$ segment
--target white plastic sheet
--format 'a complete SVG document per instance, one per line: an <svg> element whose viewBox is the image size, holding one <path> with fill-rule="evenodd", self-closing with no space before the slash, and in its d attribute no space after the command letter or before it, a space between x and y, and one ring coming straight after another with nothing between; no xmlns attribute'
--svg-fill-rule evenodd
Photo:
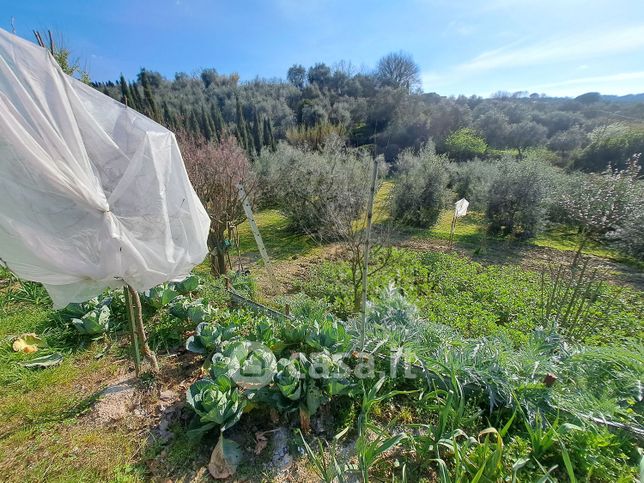
<svg viewBox="0 0 644 483"><path fill-rule="evenodd" d="M167 280L181 279L206 257L209 219L190 183L173 133L142 115L63 73L47 50L0 29L0 258L18 277L43 283L57 307L86 300L108 287L120 287L126 282L141 292Z"/></svg>
<svg viewBox="0 0 644 483"><path fill-rule="evenodd" d="M467 201L464 197L455 203L455 211L454 216L457 218L462 217L466 215L469 204L468 199Z"/></svg>

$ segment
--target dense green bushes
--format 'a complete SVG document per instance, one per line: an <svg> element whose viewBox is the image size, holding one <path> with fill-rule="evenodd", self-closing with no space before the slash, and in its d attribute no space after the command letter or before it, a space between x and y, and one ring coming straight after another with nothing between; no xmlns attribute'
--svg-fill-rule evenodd
<svg viewBox="0 0 644 483"><path fill-rule="evenodd" d="M644 152L644 127L640 125L629 125L621 123L616 123L594 129L590 134L591 141L580 153L574 162L574 167L588 171L602 172L609 163L620 169L626 168L626 162L633 154Z"/></svg>
<svg viewBox="0 0 644 483"><path fill-rule="evenodd" d="M411 151L405 151L399 156L397 164L399 176L393 191L392 212L394 219L413 226L428 227L436 223L440 213L445 207L449 199L450 194L447 190L448 178L448 161L446 157L436 154L432 144L426 145L416 154Z"/></svg>
<svg viewBox="0 0 644 483"><path fill-rule="evenodd" d="M475 159L464 163L452 163L449 165L450 181L450 187L456 194L458 198L466 198L469 202L470 209L485 212L487 207L490 190L491 185L498 175L499 167L498 162Z"/></svg>
<svg viewBox="0 0 644 483"><path fill-rule="evenodd" d="M445 141L444 146L447 153L451 158L460 162L473 159L485 155L488 147L484 138L480 136L473 130L469 128L463 128L449 135Z"/></svg>

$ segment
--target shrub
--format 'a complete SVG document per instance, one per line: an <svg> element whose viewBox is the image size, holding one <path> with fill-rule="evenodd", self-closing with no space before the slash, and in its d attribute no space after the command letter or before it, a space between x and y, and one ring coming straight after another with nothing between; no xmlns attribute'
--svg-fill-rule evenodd
<svg viewBox="0 0 644 483"><path fill-rule="evenodd" d="M400 175L393 191L393 199L392 214L395 219L412 226L427 227L434 225L438 219L441 211L446 205L449 199L448 184L448 161L445 156L437 155L433 145L426 145L416 154L408 150L401 153L397 162Z"/></svg>
<svg viewBox="0 0 644 483"><path fill-rule="evenodd" d="M585 147L574 162L574 166L583 170L599 172L605 168L606 164L610 163L620 169L627 167L625 162L633 153L644 152L644 128L640 126L630 126L620 123L610 125L597 128L590 135L591 143Z"/></svg>
<svg viewBox="0 0 644 483"><path fill-rule="evenodd" d="M281 143L275 153L263 153L257 162L257 170L261 179L262 192L265 202L269 201L275 204L288 216L293 227L297 230L324 240L338 240L338 226L346 226L358 217L364 210L367 200L372 161L365 151L347 149L336 139L331 139L319 151L303 150Z"/></svg>
<svg viewBox="0 0 644 483"><path fill-rule="evenodd" d="M450 157L459 161L464 161L478 157L483 156L486 152L488 146L484 138L480 136L473 130L469 128L462 128L449 135L445 142L445 149Z"/></svg>
<svg viewBox="0 0 644 483"><path fill-rule="evenodd" d="M450 171L450 184L453 191L455 191L459 199L465 197L470 203L470 209L483 211L487 208L488 198L490 187L493 181L498 174L499 167L497 162L483 161L476 159L465 163L452 164Z"/></svg>
<svg viewBox="0 0 644 483"><path fill-rule="evenodd" d="M632 209L616 230L615 230L606 237L625 253L634 257L640 260L644 260L644 207L642 204L644 193L639 196L639 201L638 206ZM640 187L640 193L642 190L640 185Z"/></svg>
<svg viewBox="0 0 644 483"><path fill-rule="evenodd" d="M486 211L486 217L489 223L488 228L491 233L497 235L506 235L513 234L522 237L530 237L535 235L543 225L546 219L547 207L547 202L552 186L552 167L535 159L527 158L520 161L506 160L499 165L499 171L490 185L488 193L488 203Z"/></svg>
<svg viewBox="0 0 644 483"><path fill-rule="evenodd" d="M561 207L569 220L581 228L583 235L580 250L588 238L606 238L613 241L624 250L632 255L642 257L642 226L644 202L642 201L643 187L642 181L638 179L640 171L639 155L635 155L630 158L627 168L620 170L613 169L610 165L603 173L579 176L579 182L572 191L561 198Z"/></svg>

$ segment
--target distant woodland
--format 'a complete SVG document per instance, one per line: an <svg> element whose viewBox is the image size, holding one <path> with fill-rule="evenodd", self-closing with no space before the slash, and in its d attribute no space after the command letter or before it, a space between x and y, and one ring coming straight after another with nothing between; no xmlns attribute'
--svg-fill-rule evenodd
<svg viewBox="0 0 644 483"><path fill-rule="evenodd" d="M225 75L210 67L195 75L178 72L173 79L167 79L157 72L141 69L136 78L92 83L94 87L176 131L184 131L210 140L221 138L223 131L232 132L250 155L255 156L266 146L273 146L281 139L315 148L330 134L339 135L350 147L369 146L391 164L405 148L418 149L431 140L439 153L446 153L454 162L475 159L496 159L509 154L521 158L528 151L539 150L539 157L557 166L588 171L603 171L609 162L619 169L633 153L644 151L644 94L619 97L590 92L574 98L551 98L539 93L517 92L497 92L489 98L474 96L445 97L435 93L424 93L420 88L418 66L405 53L393 53L382 58L372 72L357 71L347 62L331 67L321 62L307 68L294 64L286 74L286 79L241 81L236 74Z"/></svg>

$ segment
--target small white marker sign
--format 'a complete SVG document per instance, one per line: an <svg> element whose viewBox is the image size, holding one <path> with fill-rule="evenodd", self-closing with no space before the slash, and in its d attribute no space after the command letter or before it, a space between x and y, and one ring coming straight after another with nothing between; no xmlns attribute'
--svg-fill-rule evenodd
<svg viewBox="0 0 644 483"><path fill-rule="evenodd" d="M462 198L455 203L455 211L454 215L457 219L458 218L465 216L467 213L467 209L469 205L469 202L464 198Z"/></svg>

